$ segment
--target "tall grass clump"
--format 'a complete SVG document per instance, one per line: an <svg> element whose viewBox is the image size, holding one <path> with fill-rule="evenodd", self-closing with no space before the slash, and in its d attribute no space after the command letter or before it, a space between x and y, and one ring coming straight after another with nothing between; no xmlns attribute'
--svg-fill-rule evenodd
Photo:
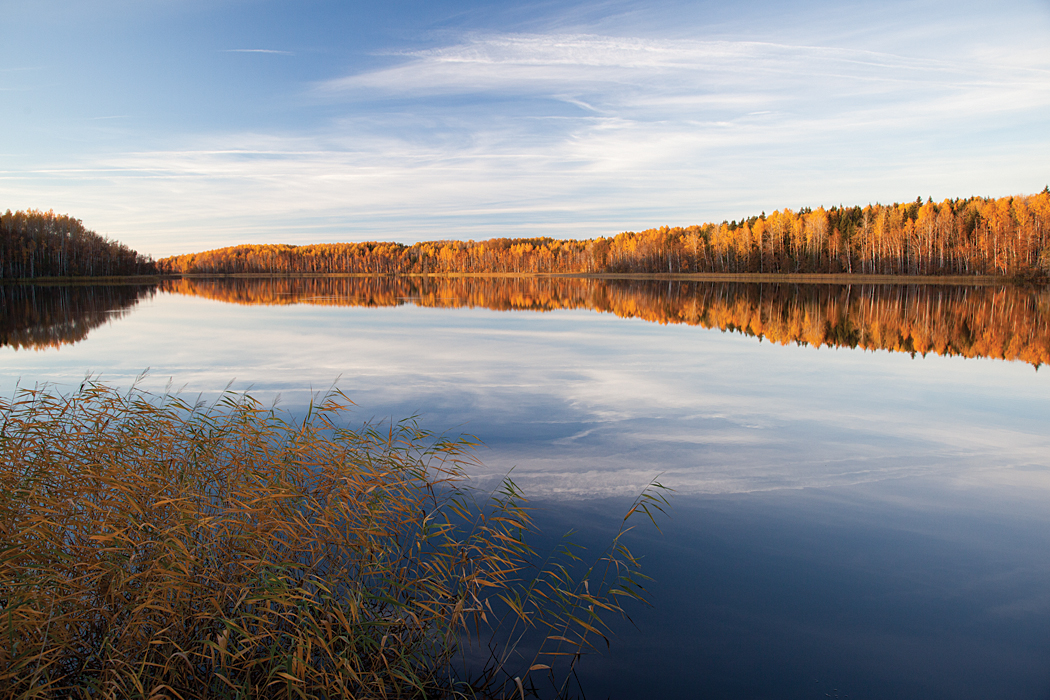
<svg viewBox="0 0 1050 700"><path fill-rule="evenodd" d="M528 692L562 695L578 659L607 635L602 615L623 613L617 600L641 596L637 561L617 537L589 566L569 548L540 563L528 540L535 529L524 497L508 479L490 494L472 489L464 474L473 457L471 440L436 438L413 423L347 428L348 399L330 392L299 418L232 392L211 406L88 382L67 396L47 389L22 390L0 407L0 698L319 698L522 697ZM628 514L661 507L659 492L646 491Z"/></svg>

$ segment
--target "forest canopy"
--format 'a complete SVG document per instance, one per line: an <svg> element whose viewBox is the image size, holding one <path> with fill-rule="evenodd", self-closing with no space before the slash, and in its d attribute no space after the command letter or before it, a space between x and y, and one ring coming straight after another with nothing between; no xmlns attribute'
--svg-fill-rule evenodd
<svg viewBox="0 0 1050 700"><path fill-rule="evenodd" d="M561 240L550 238L497 238L481 241L432 241L408 245L392 242L340 243L304 245L242 245L165 258L156 263L161 273L260 274L596 273L829 273L903 275L1020 275L1050 273L1050 190L1033 195L987 198L946 199L938 204L929 199L900 204L784 210L717 224L656 228L585 240Z"/></svg>
<svg viewBox="0 0 1050 700"><path fill-rule="evenodd" d="M45 211L31 209L12 212L9 208L0 218L0 279L80 276L99 277L156 274L156 266L152 259L137 252L125 245L107 238L85 228L82 222L67 215L56 215L53 210Z"/></svg>

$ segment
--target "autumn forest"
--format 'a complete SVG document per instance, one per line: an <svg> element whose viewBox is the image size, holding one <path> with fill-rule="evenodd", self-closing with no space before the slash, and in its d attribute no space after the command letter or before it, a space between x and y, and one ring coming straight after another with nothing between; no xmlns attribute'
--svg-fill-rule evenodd
<svg viewBox="0 0 1050 700"><path fill-rule="evenodd" d="M85 228L81 221L66 215L57 215L52 211L31 210L12 212L9 208L0 218L0 279L20 279L46 277L99 277L156 274L156 268L152 260L121 243L111 240Z"/></svg>
<svg viewBox="0 0 1050 700"><path fill-rule="evenodd" d="M1050 271L1050 188L1031 196L916 201L903 204L785 210L717 224L657 228L586 240L496 238L483 241L433 241L410 245L388 242L346 243L303 245L241 245L158 260L159 272L171 274L428 274L467 273L759 273L786 274L825 273L891 275L952 275L1041 276Z"/></svg>
<svg viewBox="0 0 1050 700"><path fill-rule="evenodd" d="M916 201L904 204L786 209L717 224L656 228L585 240L540 238L496 238L480 241L445 240L405 244L394 242L332 243L306 245L246 244L156 260L85 228L79 219L35 209L0 214L0 279L127 276L149 274L441 274L459 273L530 274L646 273L799 274L817 273L883 275L1045 277L1050 271L1050 187L1042 192L1027 196Z"/></svg>
<svg viewBox="0 0 1050 700"><path fill-rule="evenodd" d="M674 282L543 278L542 274L831 274L971 277L1004 276L1043 281L1050 270L1050 189L1034 195L986 199L978 198L845 208L785 210L718 224L652 229L587 240L559 240L548 238L423 242L410 245L378 242L301 245L243 245L156 260L85 228L80 220L34 209L0 215L0 279L161 275L179 277L156 284L78 289L0 286L0 344L21 348L54 347L84 339L89 331L158 290L248 304L323 303L356 306L390 306L410 301L422 306L474 306L503 310L582 308L661 323L682 323L739 332L777 342L1021 360L1037 366L1050 362L1050 303L1044 290L1005 287L906 285L824 285ZM259 274L279 278L233 281L193 276ZM446 278L443 274L496 274L492 279ZM279 279L286 275L315 276L304 279Z"/></svg>

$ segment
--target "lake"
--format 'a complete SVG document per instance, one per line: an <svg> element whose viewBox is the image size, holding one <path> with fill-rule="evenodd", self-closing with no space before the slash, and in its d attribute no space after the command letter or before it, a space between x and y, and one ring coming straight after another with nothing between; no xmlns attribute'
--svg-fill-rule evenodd
<svg viewBox="0 0 1050 700"><path fill-rule="evenodd" d="M630 607L635 625L618 622L610 650L584 660L579 674L587 698L680 697L725 698L1050 698L1050 372L1050 300L1046 290L993 286L790 285L542 278L409 278L199 279L121 286L0 286L0 391L9 398L17 387L51 382L69 391L88 374L104 382L213 399L229 386L296 411L333 384L350 395L360 421L417 417L429 429L481 438L479 484L510 474L537 506L537 520L551 541L572 527L579 542L596 547L606 541L633 498L654 478L676 491L660 531L639 521L629 543L643 558L653 607Z"/></svg>

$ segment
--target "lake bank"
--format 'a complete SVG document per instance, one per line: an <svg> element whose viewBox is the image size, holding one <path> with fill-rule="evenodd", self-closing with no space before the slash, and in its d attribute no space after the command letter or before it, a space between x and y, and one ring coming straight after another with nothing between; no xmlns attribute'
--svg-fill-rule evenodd
<svg viewBox="0 0 1050 700"><path fill-rule="evenodd" d="M450 272L446 273L399 273L383 274L361 273L232 273L228 274L186 273L162 276L166 279L223 279L348 278L393 277L417 278L540 279L661 280L668 281L821 284L929 284L955 286L979 285L990 286L1015 283L1015 277L980 275L969 276L949 275L942 276L835 274L811 273L795 274L743 273L734 274L722 273L548 273L526 272Z"/></svg>
<svg viewBox="0 0 1050 700"><path fill-rule="evenodd" d="M156 284L166 280L190 279L345 279L389 278L540 279L651 280L660 281L714 282L833 285L928 285L951 286L1045 286L1050 285L1050 278L1027 278L1010 275L892 275L825 273L571 273L545 272L462 272L416 273L275 273L175 273L155 275L101 277L45 277L0 279L0 284L77 285L118 284Z"/></svg>

